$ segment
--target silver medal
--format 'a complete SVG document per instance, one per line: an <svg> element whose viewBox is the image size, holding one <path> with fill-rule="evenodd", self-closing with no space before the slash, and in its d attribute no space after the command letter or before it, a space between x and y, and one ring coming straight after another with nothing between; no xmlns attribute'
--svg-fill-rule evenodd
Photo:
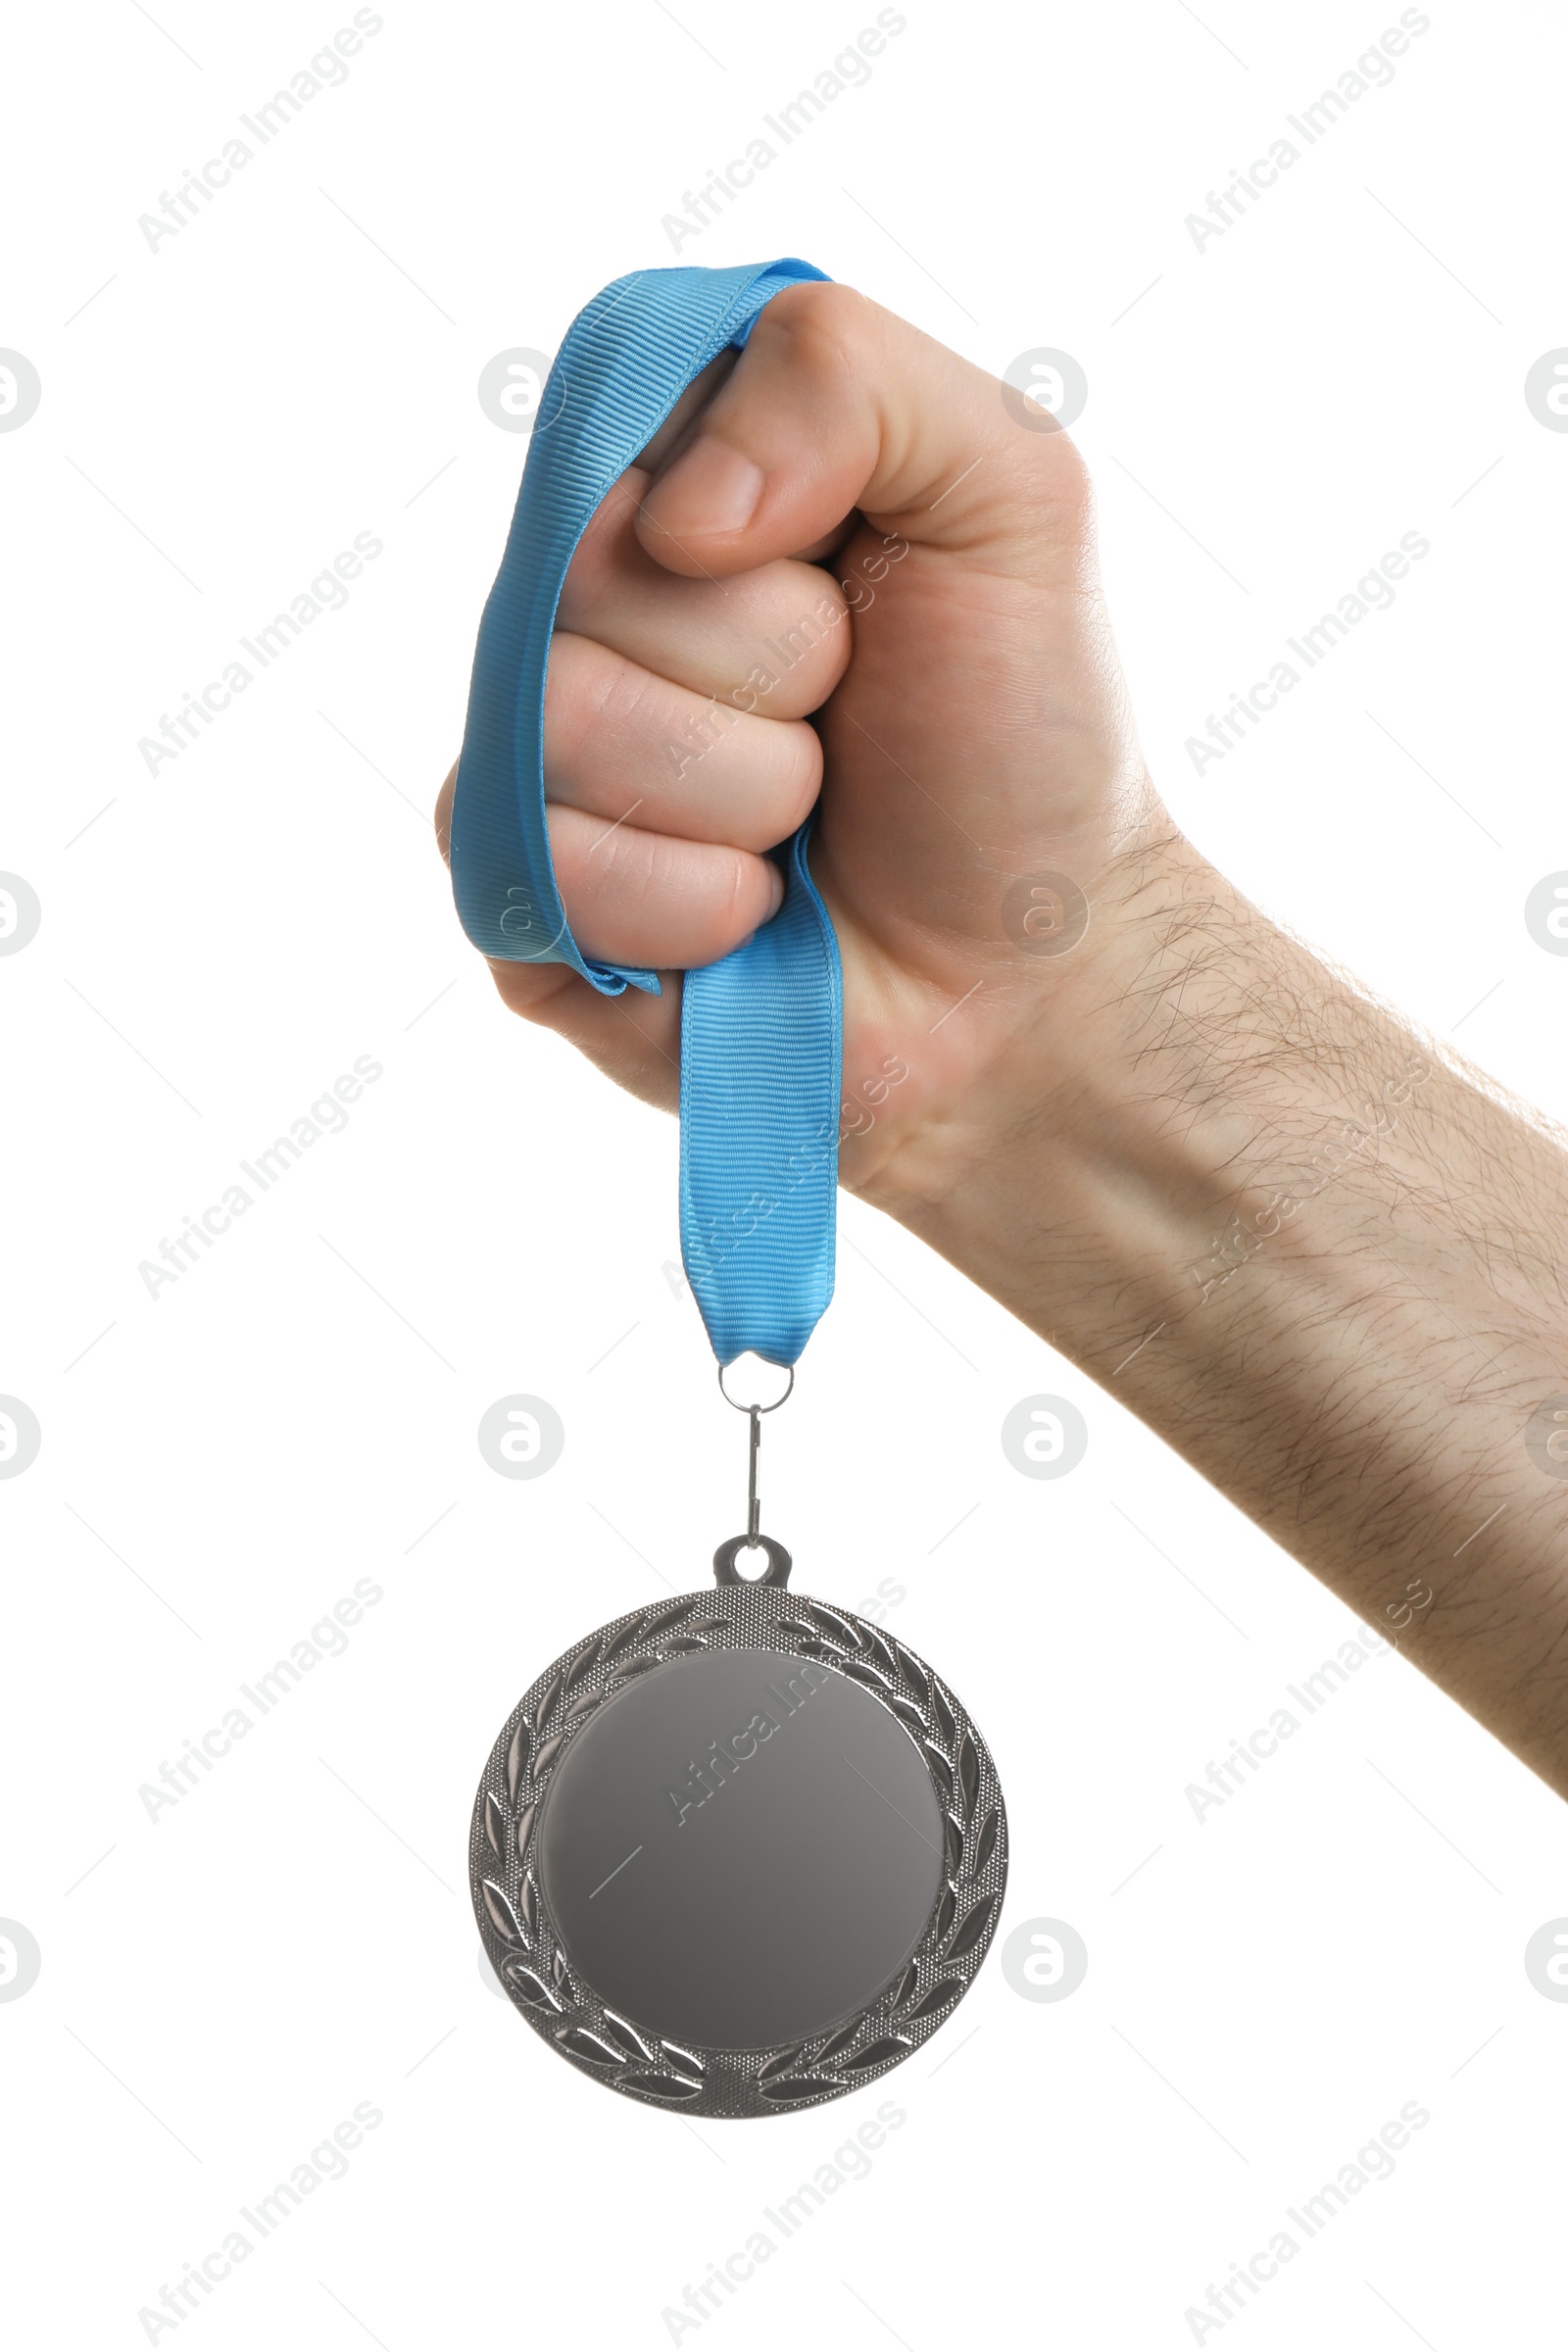
<svg viewBox="0 0 1568 2352"><path fill-rule="evenodd" d="M716 1586L623 1616L578 1643L533 1684L500 1733L479 1785L470 1837L470 1883L484 1947L507 1993L545 2041L583 2073L641 2102L709 2117L760 2117L825 2102L872 2081L915 2050L948 2017L979 1971L1003 1901L1008 1844L1001 1789L988 1748L958 1698L910 1648L851 1610L788 1592L789 1553L755 1529L755 1412L752 1526L715 1554ZM734 1561L750 1544L767 1555L765 1576L743 1580Z"/></svg>

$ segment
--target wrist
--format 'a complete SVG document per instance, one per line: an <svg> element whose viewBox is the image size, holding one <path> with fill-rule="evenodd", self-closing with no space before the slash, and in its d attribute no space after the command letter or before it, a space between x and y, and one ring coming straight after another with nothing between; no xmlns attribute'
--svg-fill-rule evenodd
<svg viewBox="0 0 1568 2352"><path fill-rule="evenodd" d="M1296 1210L1325 1181L1317 1162L1329 1152L1345 1214L1386 1213L1378 1165L1413 1042L1242 898L1167 821L1119 853L1090 889L1091 922L1078 948L1058 957L1017 958L991 991L989 1051L977 1050L963 1083L927 1109L855 1187L1102 1379L1157 1326L1185 1353L1209 1328L1177 1337L1176 1327L1263 1246L1279 1272L1309 1245Z"/></svg>
<svg viewBox="0 0 1568 2352"><path fill-rule="evenodd" d="M1059 956L1012 953L977 998L961 1075L925 1094L894 1134L845 1165L845 1185L921 1236L990 1289L988 1241L995 1236L1013 1266L1102 1222L1102 1210L1115 1202L1124 1213L1151 1177L1165 1195L1203 1166L1186 1122L1172 1122L1167 1096L1192 1053L1182 1036L1183 1002L1200 967L1212 995L1216 955L1210 909L1235 894L1166 819L1118 853L1088 887L1089 922L1081 940Z"/></svg>

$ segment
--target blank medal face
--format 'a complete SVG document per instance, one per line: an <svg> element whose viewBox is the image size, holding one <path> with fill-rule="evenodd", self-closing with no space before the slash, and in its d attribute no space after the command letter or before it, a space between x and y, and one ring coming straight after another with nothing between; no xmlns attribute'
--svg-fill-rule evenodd
<svg viewBox="0 0 1568 2352"><path fill-rule="evenodd" d="M827 2032L864 2008L910 1959L939 1893L943 1855L940 1812L929 1773L907 1731L859 1685L811 1659L752 1648L703 1651L637 1680L598 1710L557 1769L541 1814L538 1881L568 1960L605 1999L662 2034L723 2049L748 2050Z"/></svg>
<svg viewBox="0 0 1568 2352"><path fill-rule="evenodd" d="M914 1654L852 1614L778 1589L743 1586L699 1593L617 1622L567 1654L530 1692L498 1740L476 1803L472 1853L475 1902L487 1949L510 1995L562 2054L627 2094L696 2114L759 2116L843 2094L899 2061L950 2014L985 1955L1005 1877L1005 1828L991 1759L956 1699Z"/></svg>

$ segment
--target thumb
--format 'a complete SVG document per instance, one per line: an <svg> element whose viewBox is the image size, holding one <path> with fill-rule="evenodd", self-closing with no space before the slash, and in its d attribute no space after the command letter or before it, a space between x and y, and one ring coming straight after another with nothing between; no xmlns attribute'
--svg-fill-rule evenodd
<svg viewBox="0 0 1568 2352"><path fill-rule="evenodd" d="M1005 572L1041 579L1043 569L1080 564L1089 489L1080 461L1067 436L1042 411L1022 425L1005 405L997 380L848 286L809 281L779 292L760 313L745 350L725 382L661 467L639 513L636 532L645 550L667 570L686 576L732 574L809 548L832 535L857 508L879 529L900 532L911 544L972 557Z"/></svg>

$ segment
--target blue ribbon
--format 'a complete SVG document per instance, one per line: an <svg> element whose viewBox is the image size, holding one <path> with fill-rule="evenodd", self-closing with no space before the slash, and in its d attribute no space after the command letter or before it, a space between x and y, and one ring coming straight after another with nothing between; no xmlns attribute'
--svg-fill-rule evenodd
<svg viewBox="0 0 1568 2352"><path fill-rule="evenodd" d="M499 571L480 621L453 809L450 855L457 912L470 941L491 959L565 964L605 995L661 989L655 972L585 959L572 938L556 882L545 820L542 714L550 641L567 565L598 505L669 415L687 385L724 349L743 347L763 305L787 285L824 277L813 266L790 258L726 270L688 267L636 272L606 287L573 320L541 396L518 500ZM833 1294L843 990L836 938L808 867L809 821L778 852L787 885L779 914L723 960L685 974L682 1010L680 1222L684 1266L720 1364L749 1349L781 1366L794 1364Z"/></svg>

